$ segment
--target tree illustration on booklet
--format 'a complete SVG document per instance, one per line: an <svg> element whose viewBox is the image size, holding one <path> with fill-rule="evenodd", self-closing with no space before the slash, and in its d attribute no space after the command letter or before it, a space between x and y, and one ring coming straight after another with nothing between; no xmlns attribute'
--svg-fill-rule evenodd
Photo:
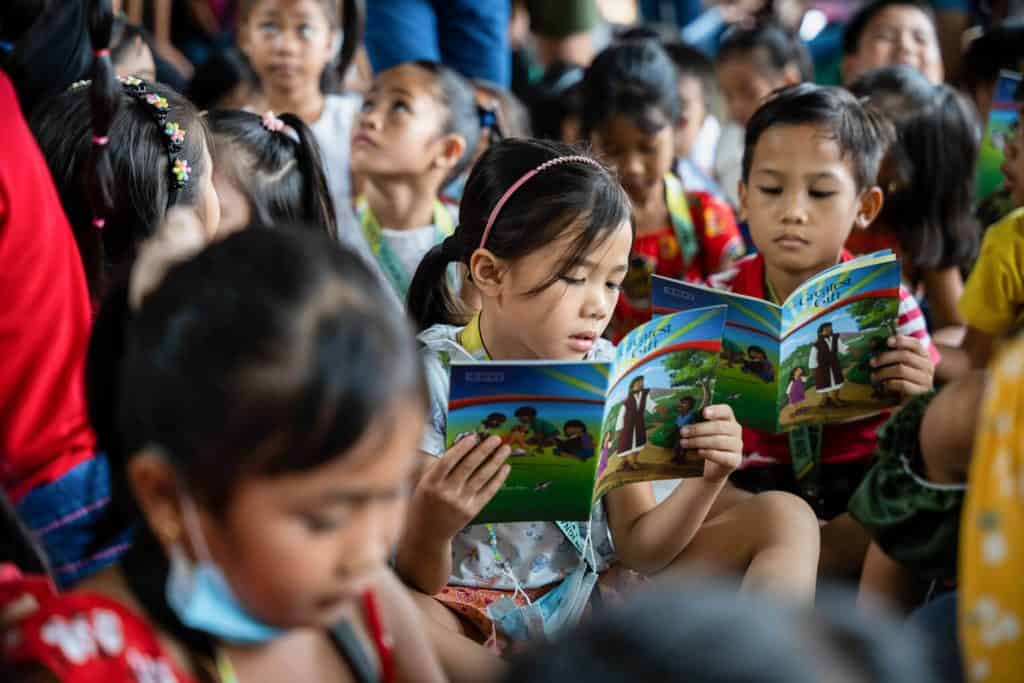
<svg viewBox="0 0 1024 683"><path fill-rule="evenodd" d="M680 417L687 418L680 412L684 410L695 415L691 419L695 421L699 419L700 411L710 403L714 387L714 378L718 362L717 354L697 349L689 349L669 354L664 361L664 368L670 379L672 388L685 390L689 401L676 392L658 403L658 412L664 418L650 437L650 442L663 448L675 448L679 441L678 426Z"/></svg>

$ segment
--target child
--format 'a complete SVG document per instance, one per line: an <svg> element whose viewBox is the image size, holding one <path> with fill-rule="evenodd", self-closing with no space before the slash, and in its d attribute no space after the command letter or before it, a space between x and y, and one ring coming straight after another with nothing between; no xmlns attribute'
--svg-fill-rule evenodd
<svg viewBox="0 0 1024 683"><path fill-rule="evenodd" d="M123 560L62 595L40 595L38 608L7 633L5 657L28 674L57 676L66 683L97 680L224 681L279 680L440 680L439 669L420 633L413 606L386 566L406 505L406 487L425 402L420 367L406 321L378 301L383 292L365 265L321 235L252 229L234 234L170 270L156 290L146 296L124 332L124 357L111 348L99 349L107 379L121 389L89 396L94 414L109 416L117 434L105 435L115 480L115 506L122 519L141 519L135 542ZM396 420L410 429L388 430Z"/></svg>
<svg viewBox="0 0 1024 683"><path fill-rule="evenodd" d="M963 347L973 368L985 368L1000 343L1024 328L1024 126L1018 125L1006 147L1005 159L1001 169L1011 203L1018 208L986 231L977 262L965 286L959 307L967 326Z"/></svg>
<svg viewBox="0 0 1024 683"><path fill-rule="evenodd" d="M779 303L815 273L853 257L842 248L851 230L867 228L880 210L883 193L874 184L887 133L884 122L866 110L846 91L803 84L781 90L758 109L748 126L740 195L759 254L741 260L732 272L712 279L712 286ZM744 428L744 467L732 478L739 486L753 490L777 489L806 492L823 520L832 520L823 531L822 561L824 571L854 571L860 567L867 538L844 530L851 525L843 514L849 497L866 470L876 443L875 432L885 419L881 416L808 430L788 437ZM875 359L875 379L885 382L887 389L908 397L930 390L937 356L914 298L901 288L898 334L889 339L889 351ZM797 480L792 462L797 461L809 479ZM807 460L813 467L804 471Z"/></svg>
<svg viewBox="0 0 1024 683"><path fill-rule="evenodd" d="M980 122L988 123L999 73L1003 69L1019 71L1024 63L1024 22L1019 17L990 28L969 43L965 50L961 67L960 86L973 102Z"/></svg>
<svg viewBox="0 0 1024 683"><path fill-rule="evenodd" d="M742 254L742 239L729 208L720 203L710 203L711 211L691 214L682 183L671 171L675 147L674 138L680 110L675 68L663 49L653 39L619 43L603 51L589 68L584 81L583 129L593 145L614 167L632 203L637 236L633 244L630 270L610 328L615 341L650 318L650 275L655 274L696 281L727 268Z"/></svg>
<svg viewBox="0 0 1024 683"><path fill-rule="evenodd" d="M857 255L892 247L901 257L904 282L925 301L935 342L957 347L961 341L963 320L956 308L964 287L961 273L971 266L977 250L979 228L973 217L974 167L978 152L977 127L968 103L950 86L933 84L908 66L894 66L870 72L850 87L855 96L868 98L872 106L888 118L897 134L881 165L877 182L886 196L881 211L871 229L853 232L846 247Z"/></svg>
<svg viewBox="0 0 1024 683"><path fill-rule="evenodd" d="M432 400L430 424L420 448L438 459L417 485L406 533L399 547L396 566L418 591L422 608L434 617L433 636L449 673L480 677L469 665L488 667L461 634L472 635L438 600L474 623L486 641L495 638L498 619L503 637L522 637L522 633L507 626L523 613L519 609L504 617L485 606L504 597L524 605L521 589L544 611L562 596L568 609L587 598L575 588L585 571L581 554L585 532L576 534L577 525L544 523L465 526L506 481L508 451L496 440L464 440L445 450L448 361L529 359L574 360L610 358L612 346L600 337L611 317L621 280L625 276L632 236L629 200L611 173L589 157L576 155L574 148L547 142L507 139L492 146L473 170L462 202L460 228L423 260L411 290L410 309L420 328ZM593 519L593 565L606 566L612 539L618 563L648 574L682 571L689 566L708 565L746 574L746 587L780 590L805 600L813 591L818 530L806 505L791 496L758 497L734 508L712 507L732 466L738 462L739 429L728 406L711 406L702 412L707 421L684 429L686 447L698 450L705 461L704 477L688 480L658 506L650 484L623 487L609 493L597 508L608 511L608 527L600 510ZM482 298L482 310L468 321L457 317L444 273L451 262L466 263ZM549 631L566 615L563 611L543 617ZM579 543L565 540L570 531Z"/></svg>
<svg viewBox="0 0 1024 683"><path fill-rule="evenodd" d="M153 54L141 29L119 18L115 23L111 43L111 56L117 76L126 77L133 76L151 82L156 82L156 67Z"/></svg>
<svg viewBox="0 0 1024 683"><path fill-rule="evenodd" d="M556 438L557 444L556 455L565 455L579 458L581 460L586 460L593 457L595 450L593 436L586 431L586 426L582 421L573 419L566 422L563 430L564 438Z"/></svg>
<svg viewBox="0 0 1024 683"><path fill-rule="evenodd" d="M849 84L871 70L897 64L903 64L913 67L935 84L944 82L944 70L932 5L926 0L873 0L862 7L847 24L843 37L843 58L841 66L843 83Z"/></svg>
<svg viewBox="0 0 1024 683"><path fill-rule="evenodd" d="M723 35L716 58L715 69L726 104L731 124L724 128L715 153L714 174L733 206L738 206L737 188L741 177L743 131L753 113L770 93L779 88L813 79L813 66L808 51L798 37L774 23L762 23L750 28L733 28Z"/></svg>
<svg viewBox="0 0 1024 683"><path fill-rule="evenodd" d="M409 292L409 284L422 257L454 231L454 218L438 199L441 188L468 166L481 135L480 121L473 90L466 80L448 67L428 62L414 62L398 65L378 75L366 96L352 139L352 170L366 180L365 193L357 202L357 215L363 239L397 295L404 300Z"/></svg>
<svg viewBox="0 0 1024 683"><path fill-rule="evenodd" d="M722 190L709 174L713 161L713 149L720 127L717 120L712 115L712 102L717 87L713 63L696 48L681 42L672 42L664 45L664 49L676 67L678 89L681 106L681 113L675 134L675 172L680 178L688 192L706 192L718 198L724 198Z"/></svg>
<svg viewBox="0 0 1024 683"><path fill-rule="evenodd" d="M353 204L349 163L351 131L361 101L357 95L325 95L322 88L326 68L334 62L339 79L343 77L360 40L361 26L357 0L242 0L238 5L238 43L261 84L261 101L248 103L259 111L292 112L310 126L318 141L337 218L337 235L340 241L360 253L365 253L352 210Z"/></svg>
<svg viewBox="0 0 1024 683"><path fill-rule="evenodd" d="M212 165L205 124L193 105L172 90L134 78L115 80L109 55L97 56L91 81L81 82L37 108L30 123L46 158L79 246L93 302L98 303L109 283L125 276L138 244L154 233L171 207L178 206L194 208L209 236L216 232L219 221L219 204L212 180ZM109 36L109 26L105 35L93 34L94 45L105 45Z"/></svg>
<svg viewBox="0 0 1024 683"><path fill-rule="evenodd" d="M221 217L219 231L225 234L236 231L253 221L272 226L277 223L307 226L330 235L335 234L335 212L328 188L317 143L312 131L295 115L285 113L279 118L270 111L260 116L248 111L211 111L206 117L213 138L214 164L213 182L220 202Z"/></svg>

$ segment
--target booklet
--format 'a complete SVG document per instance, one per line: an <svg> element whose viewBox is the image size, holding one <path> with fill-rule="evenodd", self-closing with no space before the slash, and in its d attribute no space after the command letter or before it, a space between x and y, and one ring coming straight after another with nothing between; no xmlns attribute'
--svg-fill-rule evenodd
<svg viewBox="0 0 1024 683"><path fill-rule="evenodd" d="M773 433L804 425L830 423L865 417L898 404L898 396L871 382L871 359L887 349L887 339L896 334L899 308L900 263L893 253L886 249L824 270L797 288L781 306L756 298L656 276L652 278L652 305L654 315L714 305L729 306L714 400L731 405L740 424Z"/></svg>
<svg viewBox="0 0 1024 683"><path fill-rule="evenodd" d="M1017 91L1021 87L1022 75L1014 71L1002 70L996 84L991 109L979 150L975 178L976 196L979 201L983 200L1002 186L1003 179L1000 167L1004 160L1006 145L1012 137L1018 120L1018 105Z"/></svg>
<svg viewBox="0 0 1024 683"><path fill-rule="evenodd" d="M703 459L679 447L681 427L699 421L702 409L711 403L726 317L725 305L662 316L631 331L619 345L613 362L452 362L446 446L469 434L498 435L510 448L511 471L503 487L473 522L558 521L588 521L594 501L611 489L627 483L696 476L703 473Z"/></svg>

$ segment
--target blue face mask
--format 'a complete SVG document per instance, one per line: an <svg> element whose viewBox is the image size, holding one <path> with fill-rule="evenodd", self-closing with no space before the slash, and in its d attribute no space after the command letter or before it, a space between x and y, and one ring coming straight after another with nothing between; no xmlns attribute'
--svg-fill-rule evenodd
<svg viewBox="0 0 1024 683"><path fill-rule="evenodd" d="M192 501L186 498L183 502L185 526L198 558L194 565L180 546L175 546L170 553L170 569L166 586L166 598L169 606L185 626L233 643L251 644L267 642L281 635L283 630L261 622L246 612L233 593L223 573L210 556L199 526L197 515Z"/></svg>

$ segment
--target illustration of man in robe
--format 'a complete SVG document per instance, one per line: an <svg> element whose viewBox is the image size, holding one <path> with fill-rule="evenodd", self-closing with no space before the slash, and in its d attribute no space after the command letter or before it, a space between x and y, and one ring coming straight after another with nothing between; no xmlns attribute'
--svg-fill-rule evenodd
<svg viewBox="0 0 1024 683"><path fill-rule="evenodd" d="M630 382L629 390L618 414L616 426L616 431L618 435L617 454L625 458L623 469L636 469L638 454L647 441L646 426L646 415L653 409L653 403L650 399L650 390L645 388L643 376L637 376Z"/></svg>
<svg viewBox="0 0 1024 683"><path fill-rule="evenodd" d="M838 334L834 334L832 323L824 323L818 327L818 338L811 348L808 365L809 369L815 372L815 386L817 393L823 396L823 406L841 407L843 403L839 398L839 391L844 382L844 378L840 361L840 355L849 351L847 345L843 343Z"/></svg>

